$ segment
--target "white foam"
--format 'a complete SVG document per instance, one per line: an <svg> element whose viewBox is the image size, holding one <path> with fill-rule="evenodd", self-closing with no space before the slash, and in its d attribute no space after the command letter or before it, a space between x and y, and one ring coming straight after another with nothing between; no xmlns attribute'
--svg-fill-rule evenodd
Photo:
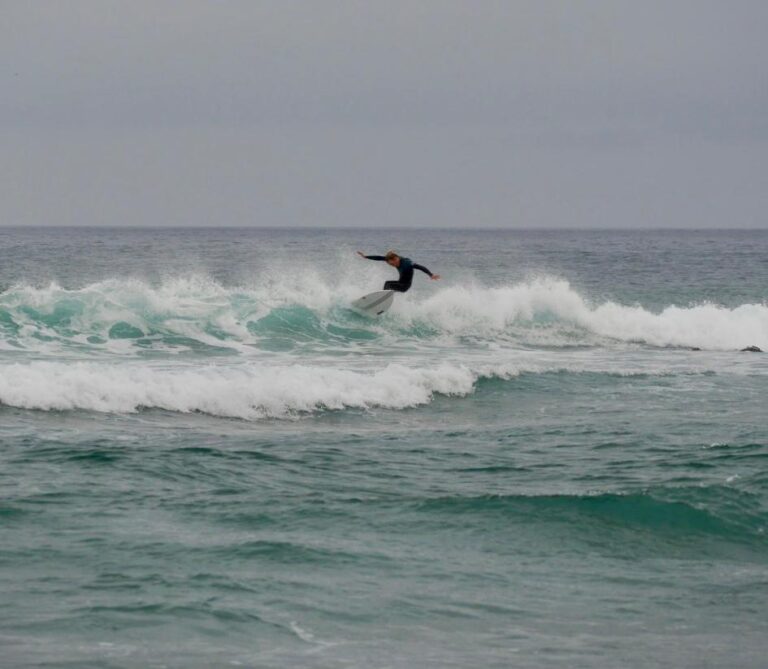
<svg viewBox="0 0 768 669"><path fill-rule="evenodd" d="M670 360L668 364L651 368L646 361L638 360L633 367L589 353L578 355L541 355L518 352L504 359L468 356L462 364L409 365L405 363L391 363L378 368L340 368L320 364L264 363L221 364L202 366L187 363L89 362L59 362L37 361L0 365L0 404L26 409L47 410L82 410L131 414L145 407L186 413L200 412L216 416L256 420L266 418L288 418L311 412L347 409L402 409L428 404L438 395L465 396L473 392L480 378L512 379L522 374L571 373L606 373L619 376L697 374L710 372L691 353L685 354L686 360Z"/></svg>
<svg viewBox="0 0 768 669"><path fill-rule="evenodd" d="M549 326L579 328L590 334L619 341L644 343L656 346L695 347L712 350L732 350L754 345L768 350L768 304L744 304L733 309L711 304L705 304L688 307L670 306L656 313L640 306L628 306L610 302L592 305L572 288L566 280L542 279L510 286L493 288L475 287L460 287L445 289L421 301L403 301L392 314L409 322L426 322L445 332L491 336L524 326L545 329Z"/></svg>
<svg viewBox="0 0 768 669"><path fill-rule="evenodd" d="M364 408L382 407L399 409L429 403L435 393L447 395L465 395L472 391L477 376L466 367L445 365L427 369L391 364L374 373L305 365L267 366L256 365L192 367L157 367L135 364L64 363L36 361L24 364L11 364L0 367L0 403L21 408L51 410L86 410L127 413L148 407L181 412L201 412L219 416L252 419L288 416L325 409Z"/></svg>

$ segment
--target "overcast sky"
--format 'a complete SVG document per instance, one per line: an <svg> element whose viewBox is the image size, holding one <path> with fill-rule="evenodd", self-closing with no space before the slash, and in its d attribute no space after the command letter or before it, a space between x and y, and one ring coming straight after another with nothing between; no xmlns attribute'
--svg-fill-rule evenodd
<svg viewBox="0 0 768 669"><path fill-rule="evenodd" d="M600 227L768 227L768 3L763 0L529 0L304 2L239 0L0 0L0 225Z"/></svg>

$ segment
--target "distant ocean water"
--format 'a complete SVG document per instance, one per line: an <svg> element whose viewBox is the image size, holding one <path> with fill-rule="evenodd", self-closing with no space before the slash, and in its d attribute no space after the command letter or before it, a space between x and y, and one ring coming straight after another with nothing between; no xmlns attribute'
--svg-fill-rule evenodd
<svg viewBox="0 0 768 669"><path fill-rule="evenodd" d="M540 231L169 229L4 229L0 231L0 664L5 667L765 667L768 654L768 354L739 352L749 345L768 351L768 231ZM391 268L355 257L354 250L380 254L392 247L444 276L436 283L417 273L413 288L380 320L368 321L347 309L350 301L394 278Z"/></svg>

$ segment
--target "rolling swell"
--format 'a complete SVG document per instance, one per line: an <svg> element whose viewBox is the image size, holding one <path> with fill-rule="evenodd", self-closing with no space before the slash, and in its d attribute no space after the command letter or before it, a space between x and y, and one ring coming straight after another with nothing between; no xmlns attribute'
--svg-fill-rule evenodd
<svg viewBox="0 0 768 669"><path fill-rule="evenodd" d="M630 532L638 536L648 534L682 540L708 537L745 544L768 551L768 512L761 508L759 498L747 492L715 486L690 488L666 488L625 493L564 494L544 495L493 495L469 497L443 497L414 502L413 508L424 513L464 519L468 517L489 520L494 523L509 522L515 524L538 526L542 522L569 526L580 532L588 532L597 528L601 533Z"/></svg>

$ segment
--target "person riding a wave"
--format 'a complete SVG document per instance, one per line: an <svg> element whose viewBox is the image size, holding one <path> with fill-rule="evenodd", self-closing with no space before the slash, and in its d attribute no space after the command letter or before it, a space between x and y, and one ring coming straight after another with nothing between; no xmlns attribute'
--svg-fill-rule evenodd
<svg viewBox="0 0 768 669"><path fill-rule="evenodd" d="M384 256L372 255L365 255L362 251L357 251L358 255L366 259L378 261L384 261L391 266L397 269L399 273L399 277L397 281L387 281L384 285L383 290L391 290L399 292L405 292L409 290L413 281L414 271L417 269L429 275L430 279L435 280L440 279L440 275L434 274L427 268L419 264L415 263L410 259L399 255L393 251L388 251Z"/></svg>

